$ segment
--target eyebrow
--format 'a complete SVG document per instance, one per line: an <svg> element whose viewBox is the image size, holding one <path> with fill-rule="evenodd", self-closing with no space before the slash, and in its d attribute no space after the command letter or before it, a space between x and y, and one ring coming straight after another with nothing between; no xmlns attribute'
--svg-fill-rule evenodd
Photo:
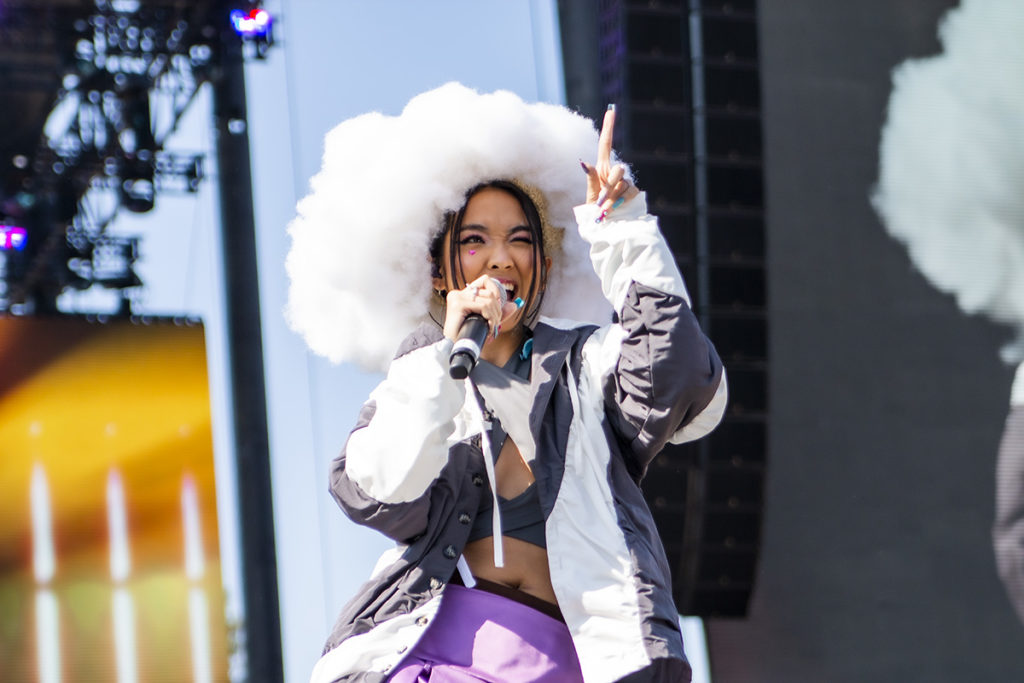
<svg viewBox="0 0 1024 683"><path fill-rule="evenodd" d="M465 230L479 230L488 233L492 232L490 228L481 224L465 224L460 227L459 231L460 233ZM511 234L515 232L524 231L530 232L530 227L526 224L520 224L522 225L515 226L507 230L505 234Z"/></svg>

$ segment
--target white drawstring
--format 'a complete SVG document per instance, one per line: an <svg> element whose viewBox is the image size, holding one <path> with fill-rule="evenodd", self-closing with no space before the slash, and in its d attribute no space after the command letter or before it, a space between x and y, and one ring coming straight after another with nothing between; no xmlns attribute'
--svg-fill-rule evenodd
<svg viewBox="0 0 1024 683"><path fill-rule="evenodd" d="M472 588L476 585L476 581L463 554L460 556L457 562L457 569L461 577L464 586L468 588Z"/></svg>
<svg viewBox="0 0 1024 683"><path fill-rule="evenodd" d="M503 557L503 548L502 529L494 466L490 441L484 415L476 395L476 390L468 376L465 380L468 394L471 398L481 432L481 442L486 473L491 487L493 504L492 511L492 530L494 550L494 566L500 568L504 566Z"/></svg>

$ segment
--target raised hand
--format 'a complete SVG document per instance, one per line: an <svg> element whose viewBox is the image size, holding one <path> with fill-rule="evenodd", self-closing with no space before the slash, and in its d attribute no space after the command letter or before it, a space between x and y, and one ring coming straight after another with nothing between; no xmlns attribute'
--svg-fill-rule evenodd
<svg viewBox="0 0 1024 683"><path fill-rule="evenodd" d="M600 221L611 211L637 195L640 191L625 178L625 166L621 164L612 165L611 158L615 117L615 105L610 105L604 117L598 143L597 156L597 163L593 166L583 163L583 167L587 174L587 203L597 203L601 209Z"/></svg>

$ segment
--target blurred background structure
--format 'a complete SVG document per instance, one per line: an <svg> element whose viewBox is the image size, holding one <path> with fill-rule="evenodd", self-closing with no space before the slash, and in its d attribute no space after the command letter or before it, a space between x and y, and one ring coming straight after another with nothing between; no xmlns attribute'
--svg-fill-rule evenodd
<svg viewBox="0 0 1024 683"><path fill-rule="evenodd" d="M961 312L952 298L932 289L871 207L893 70L905 61L942 52L937 29L954 0L871 0L850 4L740 0L572 0L405 2L106 0L0 0L0 386L0 477L6 497L26 503L0 508L0 623L0 680L83 680L84 670L123 680L306 680L336 613L369 572L386 541L345 521L326 492L326 472L377 377L312 357L284 324L286 227L319 164L323 135L339 121L372 109L395 115L411 96L453 79L485 91L505 87L529 100L558 101L596 118L612 100L620 107L616 146L633 168L685 274L699 316L728 366L732 402L723 424L708 440L666 452L653 464L644 489L670 553L680 614L696 618L695 662L707 637L708 668L697 676L715 681L1014 680L1024 675L1020 625L1000 584L991 547L996 458L1014 370L998 357L1015 330ZM152 618L155 578L207 605L175 611L181 626L161 632ZM168 416L169 449L132 441L153 411L207 402L209 413ZM63 635L90 608L107 621L87 668ZM67 507L74 482L100 488L89 507ZM152 648L191 653L170 669ZM191 378L185 399L161 362ZM84 373L75 395L59 392L74 367ZM86 476L67 467L71 457L97 465ZM118 358L137 370L135 383L116 372ZM13 597L26 586L44 596L34 602ZM146 508L147 485L163 492ZM72 516L93 521L61 529Z"/></svg>

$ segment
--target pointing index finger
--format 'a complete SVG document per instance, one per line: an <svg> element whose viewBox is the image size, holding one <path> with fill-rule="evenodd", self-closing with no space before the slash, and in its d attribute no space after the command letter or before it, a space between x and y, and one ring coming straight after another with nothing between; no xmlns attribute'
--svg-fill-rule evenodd
<svg viewBox="0 0 1024 683"><path fill-rule="evenodd" d="M607 174L610 167L610 162L615 119L615 104L610 104L605 114L603 121L598 144L597 164L599 172Z"/></svg>

